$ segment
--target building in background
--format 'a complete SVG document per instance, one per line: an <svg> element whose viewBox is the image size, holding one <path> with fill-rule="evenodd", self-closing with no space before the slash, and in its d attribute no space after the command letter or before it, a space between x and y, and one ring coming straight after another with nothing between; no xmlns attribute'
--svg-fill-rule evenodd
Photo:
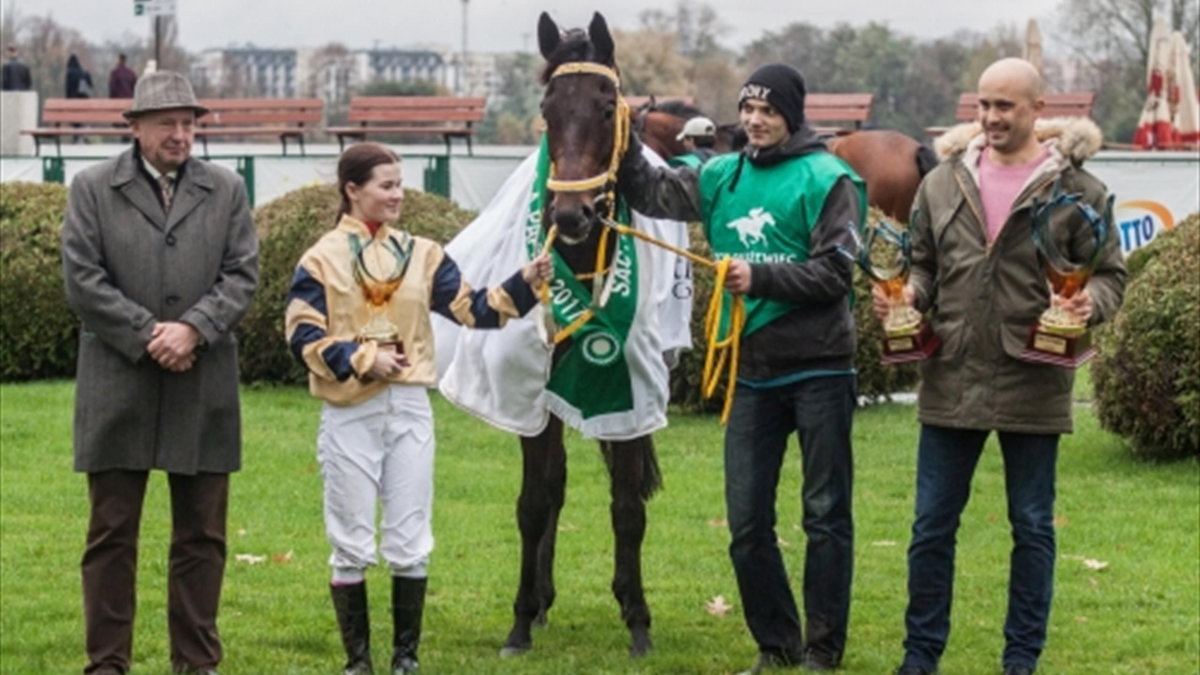
<svg viewBox="0 0 1200 675"><path fill-rule="evenodd" d="M273 49L248 47L203 50L190 75L202 96L221 97L257 97L276 98L317 97L323 99L332 115L346 108L351 97L371 83L382 81L407 83L428 82L449 94L491 97L499 87L496 54L469 54L464 63L460 54L444 47L419 47L407 49L349 49L335 44L320 48ZM454 92L456 80L463 90ZM455 77L457 69L461 69L459 78Z"/></svg>

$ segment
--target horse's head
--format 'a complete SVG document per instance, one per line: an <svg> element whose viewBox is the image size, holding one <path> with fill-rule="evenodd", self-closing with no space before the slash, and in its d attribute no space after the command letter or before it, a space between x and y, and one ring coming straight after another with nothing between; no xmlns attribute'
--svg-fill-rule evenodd
<svg viewBox="0 0 1200 675"><path fill-rule="evenodd" d="M604 18L598 13L594 15L586 32L577 29L562 33L554 21L543 11L538 26L539 48L547 62L542 78L545 89L541 113L546 122L552 178L547 185L550 192L543 223L557 225L560 238L568 245L583 242L599 222L601 215L611 209L616 167L627 141L628 110L621 98L613 53L614 45Z"/></svg>

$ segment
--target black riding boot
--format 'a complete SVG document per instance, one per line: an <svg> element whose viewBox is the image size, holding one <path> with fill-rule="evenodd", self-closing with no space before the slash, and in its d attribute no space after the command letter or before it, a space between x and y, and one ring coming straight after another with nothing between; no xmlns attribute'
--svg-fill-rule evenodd
<svg viewBox="0 0 1200 675"><path fill-rule="evenodd" d="M417 579L394 576L392 588L392 606L394 626L394 648L392 660L392 675L409 675L418 671L418 659L417 652L420 639L422 616L424 608L427 582L426 578Z"/></svg>
<svg viewBox="0 0 1200 675"><path fill-rule="evenodd" d="M365 582L348 585L330 585L331 593L347 659L343 675L371 675L373 671L370 652L368 606L366 584Z"/></svg>

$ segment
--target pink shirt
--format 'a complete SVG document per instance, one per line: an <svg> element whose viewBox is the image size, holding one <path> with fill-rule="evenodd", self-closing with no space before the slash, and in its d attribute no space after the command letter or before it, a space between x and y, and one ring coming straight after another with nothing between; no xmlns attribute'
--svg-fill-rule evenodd
<svg viewBox="0 0 1200 675"><path fill-rule="evenodd" d="M986 221L987 239L989 243L993 242L1012 211L1013 205L1021 190L1035 170L1048 157L1048 150L1044 152L1031 162L1022 164L1001 164L992 161L986 148L979 155L980 194Z"/></svg>

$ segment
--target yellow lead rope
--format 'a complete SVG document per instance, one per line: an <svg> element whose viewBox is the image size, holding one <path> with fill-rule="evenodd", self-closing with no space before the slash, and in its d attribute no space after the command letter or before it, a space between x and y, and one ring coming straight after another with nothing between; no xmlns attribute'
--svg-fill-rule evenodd
<svg viewBox="0 0 1200 675"><path fill-rule="evenodd" d="M730 258L714 261L662 241L636 229L606 219L605 224L620 233L630 235L686 258L697 264L715 268L714 288L705 317L706 351L701 380L701 392L704 399L711 398L715 393L723 371L727 374L726 381L727 385L721 416L721 424L727 423L732 404L736 381L737 366L740 352L740 338L745 322L744 298L740 294L734 295L730 311L729 333L725 339L719 339L720 321L723 307L724 295L721 291L731 262Z"/></svg>

